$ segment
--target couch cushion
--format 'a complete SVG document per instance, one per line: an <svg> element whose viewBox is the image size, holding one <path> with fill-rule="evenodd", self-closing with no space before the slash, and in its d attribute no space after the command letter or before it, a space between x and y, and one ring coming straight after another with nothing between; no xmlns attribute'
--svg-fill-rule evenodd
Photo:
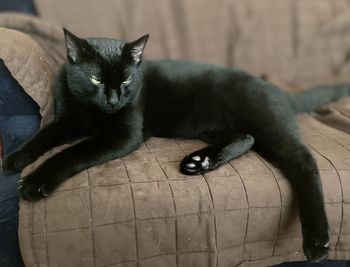
<svg viewBox="0 0 350 267"><path fill-rule="evenodd" d="M145 55L151 58L166 58L194 60L227 65L236 65L258 75L265 74L276 76L286 82L293 84L303 81L326 82L335 76L347 80L349 76L350 20L350 6L346 0L279 0L220 0L216 1L208 0L153 0L151 5L148 1L127 0L123 1L105 0L101 2L93 0L61 0L57 1L35 0L39 12L43 18L65 26L78 34L85 36L107 36L128 40L132 40L146 33L151 33Z"/></svg>
<svg viewBox="0 0 350 267"><path fill-rule="evenodd" d="M299 221L296 211L296 205L288 181L273 167L254 152L232 161L217 170L204 175L186 176L179 173L179 163L185 155L204 146L203 142L152 138L139 150L124 158L111 161L84 171L67 181L51 196L36 203L21 201L20 218L20 235L23 256L29 267L39 263L46 266L138 266L198 266L268 266L286 261L304 259ZM327 213L330 221L331 247L329 259L349 259L350 191L350 140L348 135L326 126L307 115L299 119L304 139L317 160L320 169L324 190ZM35 165L25 170L31 171Z"/></svg>
<svg viewBox="0 0 350 267"><path fill-rule="evenodd" d="M350 98L345 98L347 99L343 99L336 103L330 103L327 105L323 107L316 114L315 118L316 118L326 124L334 128L336 128L350 134Z"/></svg>

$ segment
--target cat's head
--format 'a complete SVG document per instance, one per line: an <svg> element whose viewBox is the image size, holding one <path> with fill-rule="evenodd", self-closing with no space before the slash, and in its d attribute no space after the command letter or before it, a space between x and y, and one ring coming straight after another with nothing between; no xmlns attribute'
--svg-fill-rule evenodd
<svg viewBox="0 0 350 267"><path fill-rule="evenodd" d="M149 36L145 35L135 41L128 43L114 39L100 38L90 38L84 39L78 37L64 28L65 41L67 49L67 61L66 65L67 75L67 80L70 92L76 99L82 103L90 105L106 113L114 113L133 101L137 95L142 85L142 75L140 66L144 49Z"/></svg>

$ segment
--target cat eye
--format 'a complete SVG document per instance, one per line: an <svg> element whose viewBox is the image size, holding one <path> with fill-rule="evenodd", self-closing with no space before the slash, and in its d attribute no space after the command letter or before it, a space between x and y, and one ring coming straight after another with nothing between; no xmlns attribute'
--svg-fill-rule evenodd
<svg viewBox="0 0 350 267"><path fill-rule="evenodd" d="M132 82L132 78L130 75L127 80L125 80L122 84L122 86L127 86Z"/></svg>
<svg viewBox="0 0 350 267"><path fill-rule="evenodd" d="M98 79L96 76L92 76L91 75L90 80L94 85L100 85L102 82L99 80Z"/></svg>

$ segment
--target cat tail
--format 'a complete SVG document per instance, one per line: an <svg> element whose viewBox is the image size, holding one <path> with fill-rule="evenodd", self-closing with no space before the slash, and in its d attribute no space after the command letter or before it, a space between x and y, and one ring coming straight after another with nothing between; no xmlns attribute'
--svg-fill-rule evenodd
<svg viewBox="0 0 350 267"><path fill-rule="evenodd" d="M289 100L293 109L294 113L302 113L314 111L324 104L334 101L336 101L343 97L350 96L350 84L340 84L338 85L324 85L316 86L304 92L291 94L288 94Z"/></svg>

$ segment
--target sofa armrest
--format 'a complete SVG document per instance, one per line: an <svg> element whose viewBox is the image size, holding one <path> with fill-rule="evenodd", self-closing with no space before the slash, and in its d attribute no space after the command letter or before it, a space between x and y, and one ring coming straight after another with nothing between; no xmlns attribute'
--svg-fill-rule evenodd
<svg viewBox="0 0 350 267"><path fill-rule="evenodd" d="M53 266L137 266L217 266L269 266L287 261L303 260L301 229L290 184L279 171L255 153L251 152L205 175L185 176L179 172L179 163L185 155L205 146L201 141L151 138L138 150L124 158L111 161L88 169L66 181L49 197L35 203L20 201L20 241L24 259L28 266L42 265ZM346 259L350 258L348 231L346 227L350 222L349 206L347 190L350 180L350 143L348 135L326 126L307 115L299 120L304 140L314 154L319 166L324 189L326 207L330 223L331 246L329 259ZM40 162L57 151L57 149L40 158ZM26 168L25 173L31 172L36 166Z"/></svg>
<svg viewBox="0 0 350 267"><path fill-rule="evenodd" d="M0 57L12 75L24 89L28 95L32 97L35 102L37 102L40 107L40 112L43 118L43 125L52 119L52 116L48 115L54 113L52 112L53 102L52 97L50 97L54 74L54 71L46 54L39 44L29 36L18 31L0 27Z"/></svg>

